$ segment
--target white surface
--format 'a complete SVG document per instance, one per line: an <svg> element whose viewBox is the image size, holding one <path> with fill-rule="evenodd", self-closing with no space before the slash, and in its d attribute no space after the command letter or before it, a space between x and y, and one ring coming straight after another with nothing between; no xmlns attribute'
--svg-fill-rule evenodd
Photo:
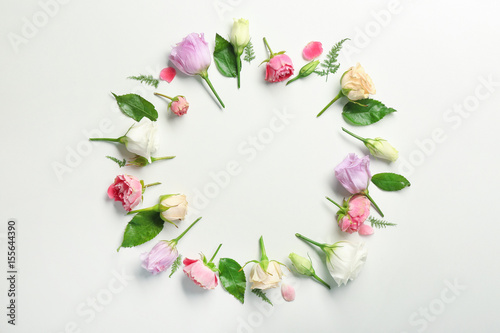
<svg viewBox="0 0 500 333"><path fill-rule="evenodd" d="M410 1L397 5L397 13L376 21L377 14L392 8L389 1L364 2L206 1L68 1L16 50L8 40L12 33L23 36L23 26L41 11L43 1L0 2L2 76L0 80L2 123L0 217L2 234L9 217L18 219L19 269L18 326L6 325L6 279L0 279L0 332L277 332L331 331L346 332L492 332L500 330L499 321L495 320L499 290L497 194L498 185L498 134L500 91L499 2ZM335 208L323 199L327 195L340 201L346 194L335 181L332 169L350 152L367 153L361 145L340 131L346 125L340 114L343 101L337 103L318 120L314 116L337 92L340 73L359 60L376 83L376 98L399 111L374 125L352 129L361 136L386 138L400 150L400 159L392 165L372 159L372 172L394 171L407 175L413 186L399 193L385 193L372 186L371 193L396 228L377 230L373 236L363 238L370 248L367 262L357 281L329 291L311 280L288 276L296 284L297 300L284 304L277 296L272 309L248 292L244 306L220 288L204 292L182 274L150 276L140 268L138 256L161 239L172 239L200 214L204 218L178 245L183 256L195 257L200 251L210 256L220 242L224 244L218 257L232 257L241 263L258 257L258 237L264 235L269 256L288 263L288 253L311 254L318 274L333 283L317 252L293 236L297 232L321 241L360 240L360 235L342 235L334 222ZM241 90L236 90L236 81L221 76L213 64L208 74L227 107L222 112L200 79L178 75L170 85L163 81L157 90L170 95L184 94L192 105L187 115L180 118L166 116L166 103L152 95L153 89L125 77L142 73L156 75L166 65L170 47L190 32L204 32L212 48L214 34L229 35L233 17L248 18L257 57L250 65L243 63ZM199 213L192 212L177 230L168 224L155 240L136 248L117 251L127 220L120 206L106 198L106 189L117 174L127 172L149 182L160 181L164 184L147 190L142 207L150 206L164 193L187 193L193 205L203 206L195 194L213 181L210 173L219 173L234 159L242 168ZM109 91L119 94L137 92L155 104L160 114L161 147L158 155L177 155L176 160L160 162L142 169L120 169L104 155L121 156L122 151L112 144L98 143L59 180L53 169L54 162L64 163L70 151L87 144L88 134L107 118L113 127L105 136L120 137L133 122L119 112ZM289 85L264 83L264 66L257 65L268 56L261 41L265 35L275 51L286 50L298 70L305 63L300 52L309 40L321 40L326 51L341 38L351 37L351 51L341 54L339 73L328 80L312 76ZM264 135L276 112L294 115L253 158L247 150L252 136ZM422 150L417 142L428 142L437 128L446 139ZM0 265L5 273L5 239L0 239ZM456 105L474 110L461 116L449 111ZM131 278L122 283L114 277L122 272ZM465 290L450 290L449 283L464 286ZM86 303L98 298L96 311ZM489 78L496 83L487 87L483 82Z"/></svg>

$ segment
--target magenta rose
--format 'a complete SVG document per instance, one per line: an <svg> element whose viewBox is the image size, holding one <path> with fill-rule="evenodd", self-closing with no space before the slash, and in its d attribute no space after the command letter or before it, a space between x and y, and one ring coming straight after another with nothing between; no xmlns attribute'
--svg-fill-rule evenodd
<svg viewBox="0 0 500 333"><path fill-rule="evenodd" d="M150 252L141 254L141 258L142 262L142 267L144 268L154 275L162 272L172 266L173 262L178 258L178 252L175 246L175 243L162 240L153 247Z"/></svg>
<svg viewBox="0 0 500 333"><path fill-rule="evenodd" d="M142 198L143 185L141 183L136 177L127 175L120 175L115 178L114 183L110 185L107 192L110 199L122 202L123 208L128 211L130 211L140 203Z"/></svg>
<svg viewBox="0 0 500 333"><path fill-rule="evenodd" d="M372 227L364 224L365 220L366 220L370 213L370 208L371 204L369 200L366 196L362 195L355 195L349 199L348 204L347 212L343 211L339 211L338 216L338 224L342 231L350 233L357 232L362 235L369 235L373 233Z"/></svg>
<svg viewBox="0 0 500 333"><path fill-rule="evenodd" d="M196 260L185 258L183 261L184 266L183 270L186 275L196 284L201 287L205 289L214 289L218 284L218 279L216 273L201 260L200 259Z"/></svg>
<svg viewBox="0 0 500 333"><path fill-rule="evenodd" d="M280 82L288 78L294 74L294 70L291 58L285 54L280 54L275 56L270 59L266 66L266 73L265 80L269 82Z"/></svg>
<svg viewBox="0 0 500 333"><path fill-rule="evenodd" d="M370 161L368 154L362 158L359 158L356 154L350 153L335 169L335 175L338 180L344 187L348 191L352 194L356 194L367 189L368 186L371 179L371 174L369 168Z"/></svg>
<svg viewBox="0 0 500 333"><path fill-rule="evenodd" d="M209 49L208 44L204 39L204 34L191 33L173 48L169 58L176 67L182 72L190 76L202 74L206 72L211 63L211 53Z"/></svg>

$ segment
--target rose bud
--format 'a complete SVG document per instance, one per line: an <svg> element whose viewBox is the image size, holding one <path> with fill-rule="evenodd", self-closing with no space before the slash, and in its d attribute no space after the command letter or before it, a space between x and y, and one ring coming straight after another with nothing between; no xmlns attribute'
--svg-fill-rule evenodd
<svg viewBox="0 0 500 333"><path fill-rule="evenodd" d="M174 221L179 221L184 219L187 213L187 209L188 205L185 195L173 194L164 195L159 197L159 203L151 207L131 211L127 214L132 214L140 212L148 211L152 211L160 213L161 219L174 225Z"/></svg>
<svg viewBox="0 0 500 333"><path fill-rule="evenodd" d="M265 37L264 42L270 53L270 57L263 62L267 62L265 80L269 82L280 82L287 79L293 74L294 70L293 66L292 61L289 56L285 55L283 51L277 53L273 53Z"/></svg>
<svg viewBox="0 0 500 333"><path fill-rule="evenodd" d="M230 42L234 49L235 53L237 57L241 56L245 48L248 44L250 40L249 29L249 21L245 19L241 18L239 20L233 19L233 26L231 32L230 38Z"/></svg>
<svg viewBox="0 0 500 333"><path fill-rule="evenodd" d="M144 182L140 180L133 176L127 175L120 175L115 178L114 183L110 185L107 192L109 198L118 201L122 202L123 208L128 211L130 211L140 203L142 199L142 195L146 188L152 186L161 184L158 182L146 185L144 185Z"/></svg>
<svg viewBox="0 0 500 333"><path fill-rule="evenodd" d="M178 95L174 97L173 98L166 95L155 92L154 94L158 96L161 96L171 100L171 101L168 106L173 113L179 116L183 115L187 113L189 106L189 104L183 95Z"/></svg>
<svg viewBox="0 0 500 333"><path fill-rule="evenodd" d="M373 156L384 159L394 162L398 159L398 151L391 145L385 140L381 138L370 139L361 137L349 131L344 128L342 128L343 131L356 138L363 142Z"/></svg>
<svg viewBox="0 0 500 333"><path fill-rule="evenodd" d="M326 198L340 208L337 214L338 217L337 222L342 231L352 234L352 233L357 232L362 235L370 235L374 233L372 227L364 224L370 213L370 200L363 195L358 194L350 197L347 201L345 199L342 207L331 199L327 197Z"/></svg>
<svg viewBox="0 0 500 333"><path fill-rule="evenodd" d="M314 269L312 265L312 261L309 259L303 257L294 253L290 253L289 258L298 273L304 275L313 277L315 279L329 289L330 289L330 286L318 276L316 274Z"/></svg>

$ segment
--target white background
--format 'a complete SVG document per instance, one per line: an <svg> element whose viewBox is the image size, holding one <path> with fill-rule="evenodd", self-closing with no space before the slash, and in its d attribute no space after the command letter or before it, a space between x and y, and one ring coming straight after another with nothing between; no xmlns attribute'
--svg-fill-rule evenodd
<svg viewBox="0 0 500 333"><path fill-rule="evenodd" d="M499 2L434 1L308 2L223 0L189 1L17 1L0 2L1 115L0 267L6 272L6 222L12 217L18 221L18 245L17 326L7 325L7 280L0 274L0 332L278 332L496 332L500 327L495 317L500 293L498 255L498 135L500 91ZM330 291L314 281L288 274L287 281L296 285L297 300L286 304L272 293L273 309L247 291L244 306L220 287L208 292L194 285L182 272L152 276L140 267L139 256L161 239L172 239L200 215L204 218L179 244L179 252L194 259L200 251L209 256L223 242L219 257L230 257L242 263L259 257L258 238L263 234L270 257L288 264L288 253L310 254L319 275L334 285L323 263L323 256L293 236L297 231L324 243L345 239L366 241L369 251L367 263L356 281ZM154 74L166 66L170 48L191 32L203 32L213 49L215 32L228 37L234 16L248 18L257 58L250 64L243 62L241 90L236 88L236 80L223 77L212 64L208 74L227 107L222 111L201 79L179 74L170 85L163 81L157 91L170 95L185 94L191 105L187 115L180 118L166 114L167 103L151 94L157 90L125 78L130 75ZM341 234L334 221L336 208L324 199L325 194L340 202L347 193L335 181L333 169L348 153L367 154L362 144L341 132L342 125L365 137L384 137L400 150L400 159L392 164L372 159L372 173L391 171L406 175L413 186L398 193L383 192L371 185L371 193L395 227L379 230L369 237ZM168 224L156 239L141 246L116 252L128 219L120 205L108 199L105 191L117 174L128 173L150 182L160 181L164 184L147 190L142 207L152 206L162 193L186 193L194 209L177 229ZM177 159L155 163L142 169L119 167L104 156L130 157L121 147L107 143L88 144L87 138L94 135L103 121L110 123L103 135L118 138L133 122L118 110L110 91L120 95L135 91L157 107L161 144L158 155L177 155ZM314 75L285 87L284 83L269 84L264 81L265 66L257 65L268 56L261 41L266 36L274 51L286 50L297 70L306 63L300 53L309 40L322 41L326 52L340 39L351 37L339 59L342 68L327 81ZM371 126L356 128L345 123L340 113L345 100L339 101L317 120L314 115L337 94L340 74L359 60L378 88L375 97L399 111ZM214 175L223 173L229 161L237 161L240 173L214 187ZM292 115L270 138L268 129L276 114ZM249 152L252 137L259 137L259 151ZM67 165L58 176L54 166ZM202 200L208 185L211 199Z"/></svg>

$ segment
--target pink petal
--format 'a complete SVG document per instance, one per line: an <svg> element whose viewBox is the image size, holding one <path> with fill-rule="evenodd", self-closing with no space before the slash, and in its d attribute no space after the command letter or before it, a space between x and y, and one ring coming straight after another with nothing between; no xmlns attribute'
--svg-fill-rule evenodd
<svg viewBox="0 0 500 333"><path fill-rule="evenodd" d="M290 302L294 300L295 298L295 291L293 287L292 286L285 283L282 283L281 287L281 291L283 299L288 302Z"/></svg>
<svg viewBox="0 0 500 333"><path fill-rule="evenodd" d="M171 67L166 67L168 68L164 68L160 73L160 79L161 79L168 82L169 83L173 80L176 75L176 71L175 68Z"/></svg>
<svg viewBox="0 0 500 333"><path fill-rule="evenodd" d="M370 235L374 233L374 231L372 227L364 224L359 227L358 232L361 235Z"/></svg>
<svg viewBox="0 0 500 333"><path fill-rule="evenodd" d="M322 43L317 41L313 41L309 43L308 43L304 49L303 50L303 58L309 61L314 59L320 56L323 52Z"/></svg>

